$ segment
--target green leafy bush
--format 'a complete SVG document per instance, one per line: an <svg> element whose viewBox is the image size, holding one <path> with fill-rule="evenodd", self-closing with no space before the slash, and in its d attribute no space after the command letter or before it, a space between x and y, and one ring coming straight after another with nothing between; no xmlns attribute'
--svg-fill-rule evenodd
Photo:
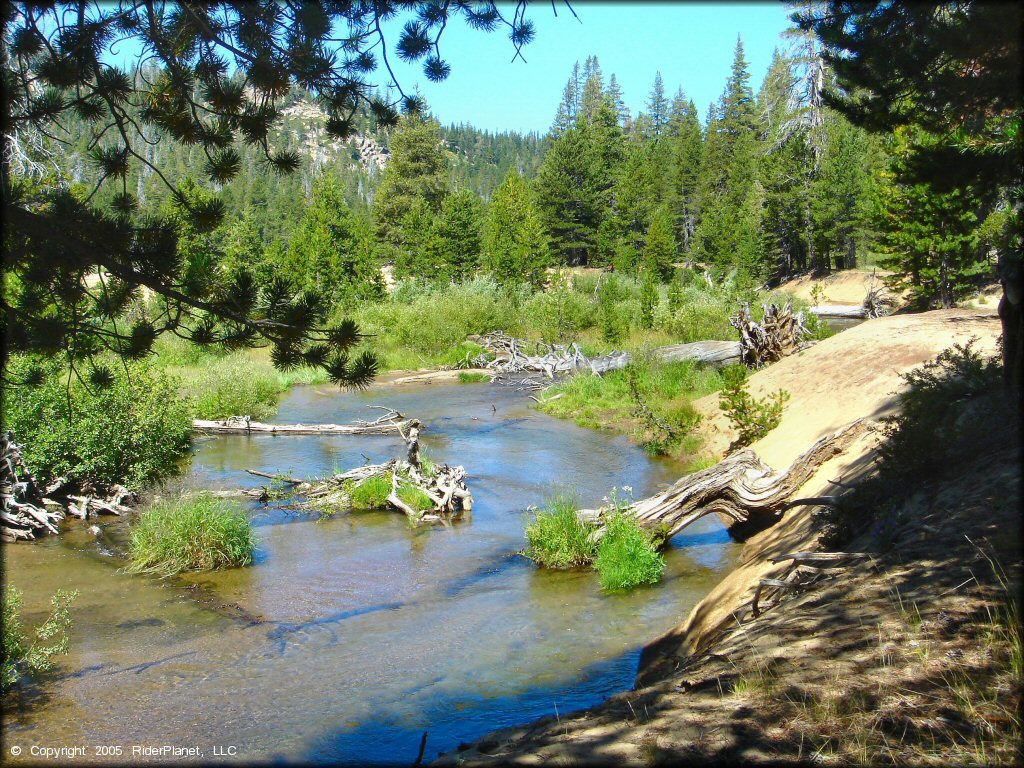
<svg viewBox="0 0 1024 768"><path fill-rule="evenodd" d="M580 521L577 515L578 504L574 494L562 493L556 495L548 501L546 509L539 510L533 523L526 528L527 548L523 554L545 567L565 569L589 564L593 559L596 548L590 537L592 528Z"/></svg>
<svg viewBox="0 0 1024 768"><path fill-rule="evenodd" d="M350 495L353 508L366 509L380 509L384 507L387 499L392 490L392 473L370 477L357 484L352 490Z"/></svg>
<svg viewBox="0 0 1024 768"><path fill-rule="evenodd" d="M188 397L195 418L217 419L247 415L257 420L264 419L272 415L277 408L279 394L288 387L269 363L261 363L249 357L245 351L240 351L224 357L211 359L208 365L186 372L184 391Z"/></svg>
<svg viewBox="0 0 1024 768"><path fill-rule="evenodd" d="M255 545L250 521L243 506L207 495L191 498L179 498L156 503L144 510L133 530L129 548L132 560L125 570L135 573L150 573L166 576L185 571L205 571L247 565L253 561Z"/></svg>
<svg viewBox="0 0 1024 768"><path fill-rule="evenodd" d="M658 583L665 568L664 558L658 551L654 538L642 529L634 517L625 513L619 508L615 508L605 516L606 531L598 546L594 566L599 573L602 589L609 591L624 591L640 585Z"/></svg>
<svg viewBox="0 0 1024 768"><path fill-rule="evenodd" d="M191 417L185 400L179 395L177 380L143 362L109 367L113 378L108 387L86 386L75 377L69 381L67 373L55 361L11 357L4 380L3 427L14 432L19 443L23 445L25 462L41 479L64 475L103 484L119 483L136 488L173 472L191 444ZM43 373L42 383L36 386L22 384L33 370Z"/></svg>
<svg viewBox="0 0 1024 768"><path fill-rule="evenodd" d="M7 585L4 593L2 615L2 647L0 691L4 691L28 678L34 677L51 669L54 656L67 653L69 649L69 634L72 624L69 613L69 606L78 595L78 591L68 592L59 589L51 599L52 612L44 622L29 632L23 627L21 612L23 603L21 592L11 585Z"/></svg>
<svg viewBox="0 0 1024 768"><path fill-rule="evenodd" d="M749 393L746 368L742 366L731 366L723 371L725 385L720 393L719 407L729 419L732 426L738 431L737 446L745 446L763 437L780 423L782 411L785 403L789 398L789 394L781 389L761 400L755 398Z"/></svg>
<svg viewBox="0 0 1024 768"><path fill-rule="evenodd" d="M463 371L458 374L458 379L459 383L479 383L491 381L491 377L487 374L478 372L467 372Z"/></svg>

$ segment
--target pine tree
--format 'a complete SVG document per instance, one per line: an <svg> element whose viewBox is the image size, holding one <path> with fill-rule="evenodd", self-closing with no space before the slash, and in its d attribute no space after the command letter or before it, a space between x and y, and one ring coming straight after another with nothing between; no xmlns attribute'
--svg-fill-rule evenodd
<svg viewBox="0 0 1024 768"><path fill-rule="evenodd" d="M654 324L654 315L659 302L658 282L656 273L653 269L645 267L642 274L640 298L640 324L643 329L651 329Z"/></svg>
<svg viewBox="0 0 1024 768"><path fill-rule="evenodd" d="M894 288L908 291L917 308L950 307L980 282L992 279L994 267L980 247L980 224L992 209L996 199L991 189L981 190L969 186L943 191L916 176L913 166L915 141L928 141L926 134L915 129L897 129L894 140L891 182L883 191L882 245L889 256L881 263L896 272L889 281Z"/></svg>
<svg viewBox="0 0 1024 768"><path fill-rule="evenodd" d="M764 194L758 183L759 141L759 123L749 83L749 75L741 41L738 41L731 73L708 128L699 194L701 217L695 236L698 257L724 268L740 267L749 274L760 274L766 271L764 261L765 256L759 228L763 212Z"/></svg>
<svg viewBox="0 0 1024 768"><path fill-rule="evenodd" d="M580 107L583 91L584 82L582 77L578 60L574 65L572 72L563 90L563 96L556 113L555 120L549 132L552 138L558 138L565 132L576 125L580 112Z"/></svg>
<svg viewBox="0 0 1024 768"><path fill-rule="evenodd" d="M644 272L657 280L666 281L670 279L674 270L674 263L677 251L674 228L671 215L666 206L661 206L655 211L645 240L644 251Z"/></svg>
<svg viewBox="0 0 1024 768"><path fill-rule="evenodd" d="M526 183L516 170L512 169L496 191L490 204L484 224L483 237L483 264L502 283L514 283L528 282L536 286L543 285L544 271L550 260L547 234Z"/></svg>
<svg viewBox="0 0 1024 768"><path fill-rule="evenodd" d="M647 102L647 113L650 119L650 138L659 138L667 132L669 123L670 107L665 92L664 85L660 71L657 71Z"/></svg>
<svg viewBox="0 0 1024 768"><path fill-rule="evenodd" d="M764 126L764 152L761 159L760 178L764 188L765 206L763 234L765 255L775 273L785 275L807 269L815 241L811 216L811 187L816 173L814 157L808 142L810 128L805 119L809 113L806 107L800 107L792 62L776 50L769 70L757 99L757 109Z"/></svg>
<svg viewBox="0 0 1024 768"><path fill-rule="evenodd" d="M743 47L742 40L738 38L731 71L721 105L720 119L729 135L736 136L744 130L755 130L758 126L758 122L753 94L749 84L750 77Z"/></svg>
<svg viewBox="0 0 1024 768"><path fill-rule="evenodd" d="M621 87L617 80L616 75L613 73L610 78L607 93L608 98L610 99L616 111L620 127L625 131L631 120L631 115L623 100Z"/></svg>
<svg viewBox="0 0 1024 768"><path fill-rule="evenodd" d="M568 265L586 265L595 252L597 230L602 214L600 181L597 177L591 140L592 134L587 124L567 130L551 147L537 176L536 185L538 207L550 237L552 249L561 262Z"/></svg>
<svg viewBox="0 0 1024 768"><path fill-rule="evenodd" d="M478 197L466 189L447 196L442 206L441 214L435 221L434 230L438 243L438 252L441 277L457 281L461 281L471 276L479 267L481 255L482 206Z"/></svg>
<svg viewBox="0 0 1024 768"><path fill-rule="evenodd" d="M589 56L586 61L584 69L584 86L580 101L580 110L579 119L589 122L593 122L605 99L604 83L600 65L596 56Z"/></svg>
<svg viewBox="0 0 1024 768"><path fill-rule="evenodd" d="M221 266L225 273L230 275L242 270L247 270L253 275L257 287L261 288L268 285L273 274L273 268L266 262L264 243L255 211L250 207L246 207L241 215L225 228Z"/></svg>
<svg viewBox="0 0 1024 768"><path fill-rule="evenodd" d="M441 244L435 229L435 214L423 197L413 197L396 229L398 240L394 245L394 264L396 277L422 277L433 279L438 277L441 264Z"/></svg>
<svg viewBox="0 0 1024 768"><path fill-rule="evenodd" d="M337 298L355 290L357 285L372 269L372 265L361 263L358 250L357 228L354 217L343 197L337 180L331 176L323 176L314 183L312 201L290 242L287 257L288 275L298 283L298 287L309 289L327 297Z"/></svg>
<svg viewBox="0 0 1024 768"><path fill-rule="evenodd" d="M390 156L373 203L376 237L393 253L407 244L416 240L419 234L404 232L405 219L416 200L422 200L431 215L438 210L449 189L449 161L441 140L440 127L435 119L412 115L401 119L389 142Z"/></svg>
<svg viewBox="0 0 1024 768"><path fill-rule="evenodd" d="M865 244L867 219L870 210L871 182L869 163L870 146L867 134L836 113L828 112L826 116L827 149L822 161L819 175L811 187L811 212L816 240L816 249L823 265L828 268L833 257L835 269L856 267L857 246Z"/></svg>
<svg viewBox="0 0 1024 768"><path fill-rule="evenodd" d="M615 267L623 271L632 272L639 267L647 231L650 225L651 215L657 205L656 192L657 171L652 161L651 145L640 141L630 141L627 146L625 159L615 189L614 221L616 240Z"/></svg>
<svg viewBox="0 0 1024 768"><path fill-rule="evenodd" d="M669 128L670 157L665 174L668 186L666 200L671 211L677 236L685 253L690 251L699 215L698 193L704 144L699 121L694 103L686 100L681 88L673 104Z"/></svg>

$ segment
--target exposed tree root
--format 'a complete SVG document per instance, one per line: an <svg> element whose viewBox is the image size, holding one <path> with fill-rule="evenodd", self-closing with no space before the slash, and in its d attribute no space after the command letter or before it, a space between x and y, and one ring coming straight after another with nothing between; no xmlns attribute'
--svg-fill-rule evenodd
<svg viewBox="0 0 1024 768"><path fill-rule="evenodd" d="M644 527L663 535L665 541L704 516L714 513L730 524L745 523L753 517L771 521L786 509L790 498L813 474L825 462L839 454L863 434L877 428L877 424L869 419L859 419L836 432L824 436L817 441L785 470L775 470L763 462L752 449L743 449L730 455L717 465L684 477L660 493L632 504L626 510ZM605 510L580 510L580 518L586 522L601 524ZM603 525L594 532L597 537L603 535Z"/></svg>

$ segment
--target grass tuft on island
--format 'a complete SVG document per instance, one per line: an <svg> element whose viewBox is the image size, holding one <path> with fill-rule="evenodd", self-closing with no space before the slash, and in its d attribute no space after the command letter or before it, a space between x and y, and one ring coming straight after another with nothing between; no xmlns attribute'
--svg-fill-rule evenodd
<svg viewBox="0 0 1024 768"><path fill-rule="evenodd" d="M640 585L658 583L666 565L654 537L640 527L635 518L623 512L625 506L613 491L613 506L605 516L605 533L598 542L593 537L594 527L581 521L577 513L578 505L575 495L569 492L559 492L546 503L546 508L538 511L534 522L526 527L528 546L522 553L544 567L559 569L591 566L598 572L602 589L609 592L627 591Z"/></svg>
<svg viewBox="0 0 1024 768"><path fill-rule="evenodd" d="M167 577L184 571L207 571L249 565L253 560L255 545L250 521L243 507L237 503L203 495L197 497L172 499L155 503L143 511L130 539L131 562L125 569L131 573L147 573Z"/></svg>
<svg viewBox="0 0 1024 768"><path fill-rule="evenodd" d="M544 567L562 569L585 566L592 562L596 549L595 544L590 537L591 529L580 520L577 514L578 503L575 495L570 492L560 492L551 497L544 508L537 511L535 521L526 527L527 548L523 554Z"/></svg>
<svg viewBox="0 0 1024 768"><path fill-rule="evenodd" d="M376 475L363 480L352 488L350 496L353 509L383 509L386 505L386 501L392 490L393 481L391 472L383 475Z"/></svg>

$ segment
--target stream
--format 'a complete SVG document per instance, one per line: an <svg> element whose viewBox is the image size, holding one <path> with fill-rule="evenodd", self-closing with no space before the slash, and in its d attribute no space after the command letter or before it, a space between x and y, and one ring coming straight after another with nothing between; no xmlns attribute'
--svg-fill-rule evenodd
<svg viewBox="0 0 1024 768"><path fill-rule="evenodd" d="M273 505L251 504L258 550L252 567L166 580L118 573L122 562L94 540L79 521L68 521L65 533L31 545L3 546L7 582L24 591L26 622L42 620L49 595L59 588L81 590L72 610L71 653L59 658L56 679L5 715L4 756L15 743L28 758L31 747L86 746L85 758L100 759L93 746L121 746L122 761L159 760L132 750L138 746L195 748L204 760L412 765L424 731L429 731L425 762L491 730L593 705L633 685L641 646L679 623L735 562L740 550L714 515L703 519L671 541L663 582L625 594L602 594L595 572L544 572L517 553L525 544L526 509L559 487L572 486L583 506L597 506L614 486L629 485L638 499L679 477L681 465L651 457L625 439L538 414L522 392L487 384L425 384L343 393L330 386L295 388L282 400L276 422L344 422L377 416L367 405L388 405L427 424L421 444L434 461L465 465L474 501L472 517L451 527L411 527L402 514L383 512L344 513L323 521ZM198 437L186 473L173 486L225 489L268 482L244 473L245 468L305 476L332 472L401 455L405 447L398 436L261 436ZM100 518L110 541L125 541L125 521Z"/></svg>

